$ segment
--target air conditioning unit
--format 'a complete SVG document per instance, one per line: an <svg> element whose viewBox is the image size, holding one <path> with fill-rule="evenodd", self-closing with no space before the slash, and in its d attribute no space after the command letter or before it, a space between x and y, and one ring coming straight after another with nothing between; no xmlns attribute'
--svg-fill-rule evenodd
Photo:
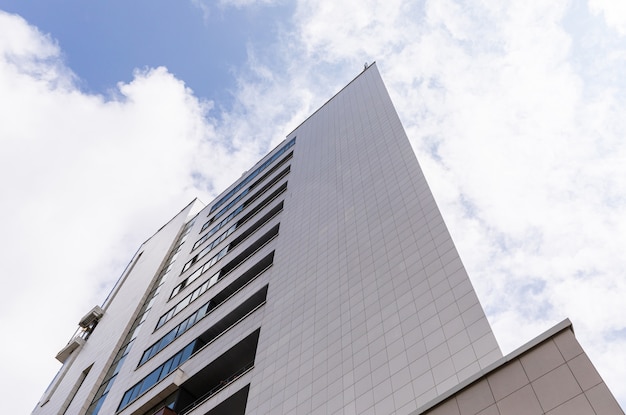
<svg viewBox="0 0 626 415"><path fill-rule="evenodd" d="M100 306L96 306L90 310L80 321L78 325L83 328L87 328L95 322L99 321L102 316L103 316L104 312Z"/></svg>

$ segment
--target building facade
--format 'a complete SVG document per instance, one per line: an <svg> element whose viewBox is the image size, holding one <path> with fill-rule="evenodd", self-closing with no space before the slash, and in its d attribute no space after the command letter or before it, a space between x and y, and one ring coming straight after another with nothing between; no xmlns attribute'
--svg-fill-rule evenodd
<svg viewBox="0 0 626 415"><path fill-rule="evenodd" d="M56 357L64 364L32 414L212 415L227 414L410 414L445 408L448 400L494 368L503 366L503 357L375 65L371 65L286 137L284 141L206 207L194 200L141 246L107 299L81 319L77 333Z"/></svg>

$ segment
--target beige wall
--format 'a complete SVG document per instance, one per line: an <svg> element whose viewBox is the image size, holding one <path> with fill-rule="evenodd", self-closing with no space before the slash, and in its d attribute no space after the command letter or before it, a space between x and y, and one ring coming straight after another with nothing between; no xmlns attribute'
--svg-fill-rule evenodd
<svg viewBox="0 0 626 415"><path fill-rule="evenodd" d="M528 344L495 364L493 368L463 388L459 388L441 402L432 402L430 409L421 408L418 413L433 415L513 415L518 414L533 415L537 414L564 415L618 415L624 413L574 336L571 324L567 321L557 326L558 331L553 329Z"/></svg>

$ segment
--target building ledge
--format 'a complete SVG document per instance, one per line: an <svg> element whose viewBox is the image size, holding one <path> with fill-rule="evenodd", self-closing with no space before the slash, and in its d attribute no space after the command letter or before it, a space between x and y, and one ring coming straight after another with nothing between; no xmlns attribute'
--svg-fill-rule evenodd
<svg viewBox="0 0 626 415"><path fill-rule="evenodd" d="M490 365L481 370L435 398L422 406L411 414L422 414L449 398L476 381L522 355L541 343L551 338L557 334L567 329L574 331L571 321L567 318L507 355L500 358Z"/></svg>
<svg viewBox="0 0 626 415"><path fill-rule="evenodd" d="M57 354L55 358L63 364L71 354L75 350L84 345L85 341L82 337L76 336L62 349Z"/></svg>

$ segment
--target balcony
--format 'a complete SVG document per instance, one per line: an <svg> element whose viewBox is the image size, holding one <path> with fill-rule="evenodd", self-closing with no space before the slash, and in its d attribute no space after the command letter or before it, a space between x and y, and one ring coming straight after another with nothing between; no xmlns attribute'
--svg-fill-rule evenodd
<svg viewBox="0 0 626 415"><path fill-rule="evenodd" d="M217 394L222 390L243 376L253 368L259 333L259 329L241 341L186 381L180 386L179 393L174 408L179 415L185 415ZM246 391L246 398L243 402L243 410L248 396Z"/></svg>

